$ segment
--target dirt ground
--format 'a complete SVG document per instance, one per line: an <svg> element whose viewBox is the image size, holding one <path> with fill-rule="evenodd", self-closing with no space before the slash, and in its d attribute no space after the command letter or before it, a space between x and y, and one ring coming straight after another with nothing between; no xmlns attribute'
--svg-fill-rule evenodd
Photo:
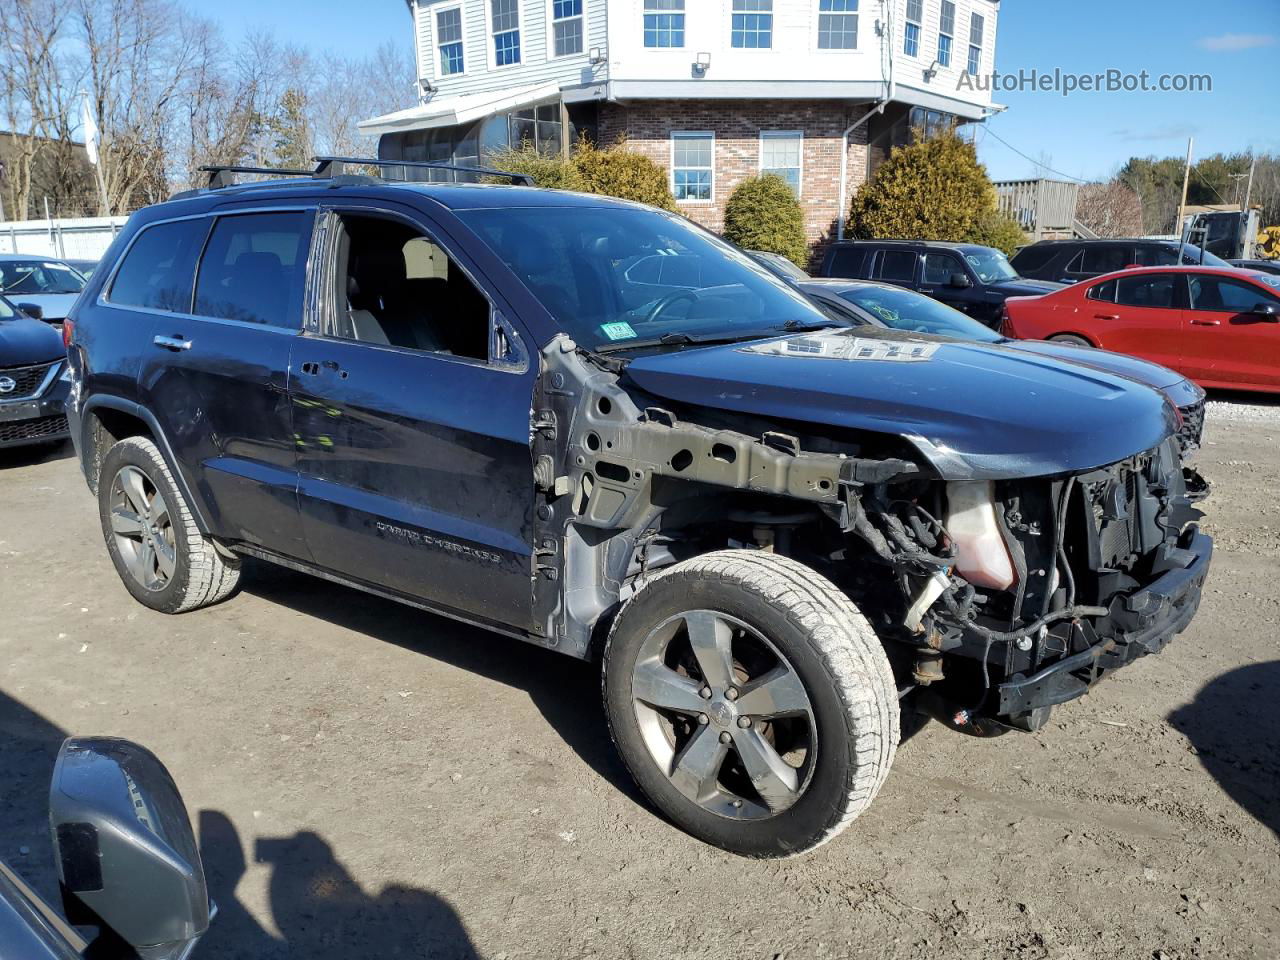
<svg viewBox="0 0 1280 960"><path fill-rule="evenodd" d="M198 823L212 894L222 910L196 957L351 957L918 958L1275 958L1280 952L1280 415L1254 423L1212 418L1200 465L1216 486L1206 510L1218 552L1201 612L1188 631L1161 655L1141 660L1055 715L1041 733L975 741L931 724L904 746L874 807L834 842L801 860L749 862L700 844L667 824L641 801L610 748L593 671L564 657L288 572L256 565L238 596L213 609L171 618L142 609L121 587L101 542L94 505L69 455L0 454L0 856L51 896L54 890L44 805L53 756L67 733L122 735L148 744L171 768Z"/></svg>

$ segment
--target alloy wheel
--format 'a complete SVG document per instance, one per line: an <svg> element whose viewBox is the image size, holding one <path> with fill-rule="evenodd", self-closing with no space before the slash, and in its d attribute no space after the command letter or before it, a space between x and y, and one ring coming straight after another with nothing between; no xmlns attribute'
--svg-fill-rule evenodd
<svg viewBox="0 0 1280 960"><path fill-rule="evenodd" d="M812 705L800 676L781 651L758 631L732 616L708 610L693 610L671 618L655 627L644 640L632 676L632 701L642 738L654 762L683 795L711 813L731 819L765 819L785 811L801 797L811 777L817 754L817 734Z"/></svg>
<svg viewBox="0 0 1280 960"><path fill-rule="evenodd" d="M167 502L156 485L137 467L128 464L115 473L110 490L110 523L115 545L131 577L148 591L161 591L168 585L175 572L177 559L174 529Z"/></svg>

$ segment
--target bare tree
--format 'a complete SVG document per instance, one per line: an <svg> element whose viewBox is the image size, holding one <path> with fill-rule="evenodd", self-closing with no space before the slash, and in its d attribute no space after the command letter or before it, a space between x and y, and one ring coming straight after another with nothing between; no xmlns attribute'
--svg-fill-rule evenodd
<svg viewBox="0 0 1280 960"><path fill-rule="evenodd" d="M1143 209L1137 193L1125 184L1113 180L1108 182L1087 184L1080 187L1076 207L1076 218L1100 237L1130 237L1140 235L1143 231Z"/></svg>
<svg viewBox="0 0 1280 960"><path fill-rule="evenodd" d="M65 85L57 54L64 31L65 10L58 4L41 3L37 0L9 0L0 33L0 93L3 97L4 123L12 135L5 145L5 209L12 218L26 218L31 212L33 171L39 154L47 145L50 129L55 121L56 102Z"/></svg>

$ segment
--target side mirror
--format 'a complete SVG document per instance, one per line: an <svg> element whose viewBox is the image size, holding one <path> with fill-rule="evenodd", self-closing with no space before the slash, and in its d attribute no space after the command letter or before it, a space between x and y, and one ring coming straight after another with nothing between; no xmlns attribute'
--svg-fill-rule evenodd
<svg viewBox="0 0 1280 960"><path fill-rule="evenodd" d="M15 306L22 312L33 319L42 320L44 315L42 307L33 303L25 302L27 303L19 303Z"/></svg>
<svg viewBox="0 0 1280 960"><path fill-rule="evenodd" d="M65 908L71 923L100 925L148 960L175 960L186 955L208 927L212 911L195 836L178 789L166 768L150 751L130 741L112 738L71 738L65 741L57 757L50 794L50 822Z"/></svg>
<svg viewBox="0 0 1280 960"><path fill-rule="evenodd" d="M1268 302L1258 302L1251 312L1254 315L1273 321L1280 320L1280 308L1277 308L1276 304Z"/></svg>
<svg viewBox="0 0 1280 960"><path fill-rule="evenodd" d="M966 274L957 272L950 275L948 286L954 288L968 288L972 286L972 282Z"/></svg>

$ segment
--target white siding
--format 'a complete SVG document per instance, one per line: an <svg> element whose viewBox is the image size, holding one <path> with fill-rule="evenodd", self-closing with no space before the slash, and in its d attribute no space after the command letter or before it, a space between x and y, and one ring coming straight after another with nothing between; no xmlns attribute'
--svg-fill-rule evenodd
<svg viewBox="0 0 1280 960"><path fill-rule="evenodd" d="M643 0L583 0L586 25L583 54L552 60L548 48L549 0L520 0L522 62L517 66L493 68L487 0L462 0L465 40L465 74L440 78L433 35L435 9L457 4L459 0L418 0L417 31L420 69L444 97L555 81L566 87L597 81L688 81L694 78L692 66L700 53L710 54L711 63L705 81L763 81L783 84L799 81L884 83L888 80L882 44L891 42L896 82L945 97L986 105L992 101L989 92L957 89L967 62L970 12L977 11L985 17L982 74L992 71L999 4L993 0L957 0L951 64L926 81L923 74L936 57L941 0L924 0L919 57L909 57L903 52L906 0L859 0L857 50L820 50L817 42L818 0L773 0L773 46L766 50L734 49L731 45L732 0L685 0L685 47L676 49L644 48ZM591 67L588 58L592 46L605 52L608 64ZM875 26L891 18L892 32L880 37Z"/></svg>
<svg viewBox="0 0 1280 960"><path fill-rule="evenodd" d="M458 5L456 0L418 0L417 31L420 70L438 89L437 98L554 81L567 85L585 82L590 47L605 47L605 9L607 0L583 0L585 23L584 48L580 55L558 58L550 57L548 33L551 6L547 0L519 0L521 62L517 65L494 67L487 0L463 0L464 56L465 73L440 77L434 38L435 9Z"/></svg>

